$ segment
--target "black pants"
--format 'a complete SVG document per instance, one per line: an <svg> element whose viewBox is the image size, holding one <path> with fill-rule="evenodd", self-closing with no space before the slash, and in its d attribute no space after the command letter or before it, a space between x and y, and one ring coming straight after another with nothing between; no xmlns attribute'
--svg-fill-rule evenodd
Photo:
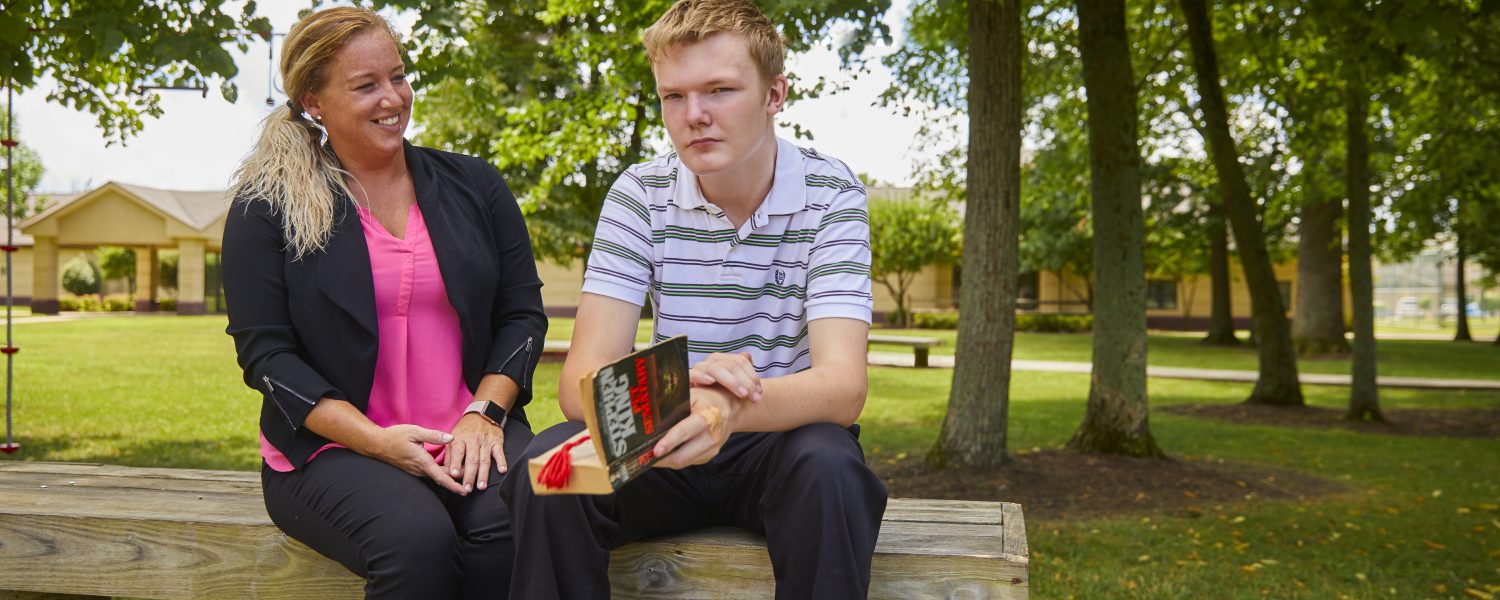
<svg viewBox="0 0 1500 600"><path fill-rule="evenodd" d="M735 525L766 536L780 599L826 599L863 598L868 591L872 556L888 493L882 481L866 466L855 432L830 424L817 424L782 433L734 433L716 458L706 464L680 470L652 469L611 496L534 495L524 471L506 479L501 489L515 516L516 558L510 595L531 600L609 598L607 570L611 549L638 539L716 525ZM582 423L567 422L540 433L522 455L528 459L560 443L583 428Z"/></svg>
<svg viewBox="0 0 1500 600"><path fill-rule="evenodd" d="M412 476L387 463L340 448L325 450L302 469L282 474L263 466L262 477L265 506L274 523L284 532L366 579L366 598L494 599L506 597L514 552L509 511L499 495L501 476L493 464L486 488L461 497L438 486L429 479ZM524 421L511 420L505 429L505 453L511 466L533 436Z"/></svg>

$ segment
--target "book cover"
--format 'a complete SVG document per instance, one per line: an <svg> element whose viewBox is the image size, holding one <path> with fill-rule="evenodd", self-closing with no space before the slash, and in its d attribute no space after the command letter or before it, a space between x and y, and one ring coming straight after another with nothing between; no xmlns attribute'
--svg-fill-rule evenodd
<svg viewBox="0 0 1500 600"><path fill-rule="evenodd" d="M690 414L690 381L688 375L687 337L677 335L600 368L580 381L586 430L528 462L533 488L539 494L573 493L608 494L624 485L659 460L652 450L656 442L672 427ZM564 451L566 456L552 458Z"/></svg>

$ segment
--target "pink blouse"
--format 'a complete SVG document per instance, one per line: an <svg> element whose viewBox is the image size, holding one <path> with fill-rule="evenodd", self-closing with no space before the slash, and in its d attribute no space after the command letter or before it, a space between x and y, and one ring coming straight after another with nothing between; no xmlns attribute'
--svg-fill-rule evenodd
<svg viewBox="0 0 1500 600"><path fill-rule="evenodd" d="M433 430L450 431L473 398L462 377L461 334L459 320L447 297L446 289L421 211L415 203L410 208L404 240L391 235L367 210L358 209L372 268L378 324L378 355L366 416L377 425L413 424ZM261 454L267 465L280 473L294 470L289 461L261 435ZM426 444L427 451L440 461L445 446ZM314 453L309 462L324 450L341 445L330 443Z"/></svg>

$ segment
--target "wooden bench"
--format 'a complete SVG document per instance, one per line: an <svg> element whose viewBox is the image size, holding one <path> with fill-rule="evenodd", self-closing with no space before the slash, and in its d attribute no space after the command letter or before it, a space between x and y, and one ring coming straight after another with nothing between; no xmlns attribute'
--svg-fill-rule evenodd
<svg viewBox="0 0 1500 600"><path fill-rule="evenodd" d="M946 342L940 338L920 337L914 337L891 335L869 334L868 338L869 344L878 344L908 346L913 348L914 354L914 367L928 367L930 347L942 345Z"/></svg>
<svg viewBox="0 0 1500 600"><path fill-rule="evenodd" d="M70 463L0 462L0 591L0 598L52 598L106 596L149 598L361 598L363 580L278 531L265 514L257 473L128 467ZM871 599L955 598L1025 599L1029 589L1029 556L1020 506L1008 503L894 499L889 503L874 560ZM615 598L770 598L773 593L772 571L762 538L737 529L714 529L631 544L614 552L610 575Z"/></svg>

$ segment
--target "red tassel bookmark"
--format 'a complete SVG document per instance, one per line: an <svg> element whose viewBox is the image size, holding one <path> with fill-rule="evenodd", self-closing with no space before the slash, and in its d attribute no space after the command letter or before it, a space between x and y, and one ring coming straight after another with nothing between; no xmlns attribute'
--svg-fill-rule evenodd
<svg viewBox="0 0 1500 600"><path fill-rule="evenodd" d="M560 489L567 486L572 469L571 449L589 441L590 436L586 435L576 440L563 444L559 450L550 456L538 476L538 483L549 489Z"/></svg>

